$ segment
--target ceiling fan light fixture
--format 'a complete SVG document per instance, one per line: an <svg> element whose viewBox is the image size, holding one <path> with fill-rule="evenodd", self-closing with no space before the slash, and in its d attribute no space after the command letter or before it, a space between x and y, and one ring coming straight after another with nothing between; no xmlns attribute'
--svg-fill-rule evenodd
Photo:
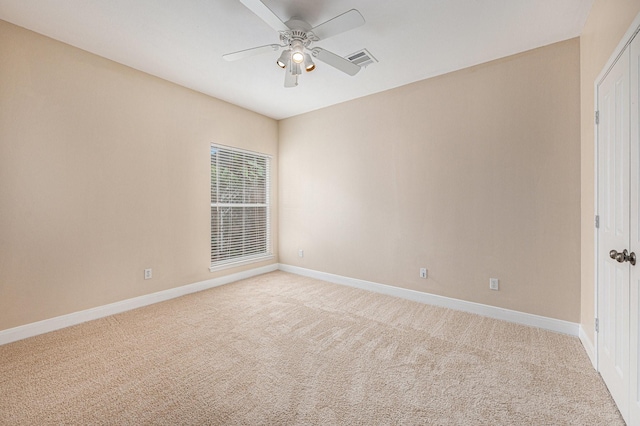
<svg viewBox="0 0 640 426"><path fill-rule="evenodd" d="M304 47L302 42L298 40L294 40L291 44L292 53L291 54L291 58L294 63L299 64L303 63L305 60Z"/></svg>
<svg viewBox="0 0 640 426"><path fill-rule="evenodd" d="M290 52L289 50L284 50L286 51L283 51L276 63L277 63L278 66L284 69L286 66L287 62L290 58L291 57Z"/></svg>
<svg viewBox="0 0 640 426"><path fill-rule="evenodd" d="M304 55L302 52L298 51L294 51L291 57L293 62L297 63L295 64L301 64L303 61L304 63Z"/></svg>
<svg viewBox="0 0 640 426"><path fill-rule="evenodd" d="M304 54L304 58L305 70L308 72L310 72L314 70L316 66L312 59L310 54L306 53Z"/></svg>

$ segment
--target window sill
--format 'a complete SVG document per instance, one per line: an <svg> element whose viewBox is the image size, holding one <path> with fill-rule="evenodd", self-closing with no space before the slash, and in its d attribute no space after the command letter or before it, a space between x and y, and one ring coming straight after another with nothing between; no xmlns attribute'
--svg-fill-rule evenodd
<svg viewBox="0 0 640 426"><path fill-rule="evenodd" d="M275 257L272 253L269 254L261 255L237 261L231 261L227 263L222 263L214 266L210 266L209 270L212 272L228 269L245 265L254 263L261 262L271 259Z"/></svg>

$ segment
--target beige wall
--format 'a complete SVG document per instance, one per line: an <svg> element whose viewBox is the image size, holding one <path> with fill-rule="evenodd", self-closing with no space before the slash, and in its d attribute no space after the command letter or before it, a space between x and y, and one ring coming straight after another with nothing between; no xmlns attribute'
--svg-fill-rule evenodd
<svg viewBox="0 0 640 426"><path fill-rule="evenodd" d="M576 322L580 320L580 128L579 41L574 39L292 118L280 121L280 263ZM500 278L500 292L489 291L489 277ZM429 269L429 279L421 280L417 275L421 265ZM304 258L297 257L297 249L304 249Z"/></svg>
<svg viewBox="0 0 640 426"><path fill-rule="evenodd" d="M594 313L593 243L593 82L640 8L636 0L596 0L580 40L565 42L293 118L281 122L280 233L277 219L278 193L274 185L274 241L283 263L574 321L580 320L591 339ZM0 322L0 330L237 271L209 274L208 143L219 142L274 155L274 171L278 170L278 125L275 121L191 91L0 21ZM579 58L581 126L577 122L576 92ZM489 276L501 278L501 292L488 291ZM419 266L429 267L429 280L416 279ZM142 268L153 267L153 280L142 281ZM560 259L548 247L561 253L582 253ZM576 226L577 204L581 212L581 230ZM305 258L297 258L297 248L305 249Z"/></svg>
<svg viewBox="0 0 640 426"><path fill-rule="evenodd" d="M268 118L197 93L0 21L0 330L239 271L235 269L210 274L209 143L216 142L274 155L273 168L277 171L277 122ZM143 268L153 268L153 280L143 280ZM274 171L273 200L277 207L277 175ZM277 208L274 212L273 230L277 238ZM250 265L244 269L277 262L277 256L272 262Z"/></svg>
<svg viewBox="0 0 640 426"><path fill-rule="evenodd" d="M640 11L640 2L636 0L595 0L580 39L581 113L581 241L581 323L589 339L593 342L594 336L594 306L595 302L594 277L594 207L595 197L594 182L595 176L594 167L594 86L595 80L602 70L609 58L636 16Z"/></svg>

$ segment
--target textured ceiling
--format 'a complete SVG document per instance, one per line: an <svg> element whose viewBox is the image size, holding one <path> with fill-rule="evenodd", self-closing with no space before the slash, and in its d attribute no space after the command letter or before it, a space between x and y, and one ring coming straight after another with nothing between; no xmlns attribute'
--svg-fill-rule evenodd
<svg viewBox="0 0 640 426"><path fill-rule="evenodd" d="M300 76L298 88L283 88L284 71L274 64L280 52L272 52L234 62L222 60L223 54L266 44L279 44L278 33L236 0L0 0L0 19L7 21L156 76L274 118L281 119L560 41L579 36L594 0L262 0L283 22L294 16L302 18L314 26L353 8L359 10L366 20L365 25L315 44L342 56L366 47L378 61L352 77L318 61L316 70Z"/></svg>

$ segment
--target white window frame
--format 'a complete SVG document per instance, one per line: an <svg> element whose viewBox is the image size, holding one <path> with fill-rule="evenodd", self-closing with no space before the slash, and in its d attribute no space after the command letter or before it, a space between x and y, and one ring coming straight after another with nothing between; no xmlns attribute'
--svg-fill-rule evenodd
<svg viewBox="0 0 640 426"><path fill-rule="evenodd" d="M219 270L272 259L273 257L271 241L271 199L270 195L271 183L271 156L261 153L241 149L218 144L210 144L210 162L213 167L213 158L214 150L223 150L229 153L234 153L256 159L264 160L266 165L265 176L265 186L264 203L245 203L241 202L231 203L224 203L214 199L214 188L211 186L211 196L210 223L213 224L213 208L239 208L262 207L266 207L266 222L264 231L266 240L264 252L238 256L214 261L214 230L212 224L210 238L211 248L210 257L211 263L209 268L211 272ZM214 183L213 175L211 171L210 177L212 186ZM220 194L217 187L215 193ZM216 171L221 170L217 166ZM216 157L217 162L219 157Z"/></svg>

